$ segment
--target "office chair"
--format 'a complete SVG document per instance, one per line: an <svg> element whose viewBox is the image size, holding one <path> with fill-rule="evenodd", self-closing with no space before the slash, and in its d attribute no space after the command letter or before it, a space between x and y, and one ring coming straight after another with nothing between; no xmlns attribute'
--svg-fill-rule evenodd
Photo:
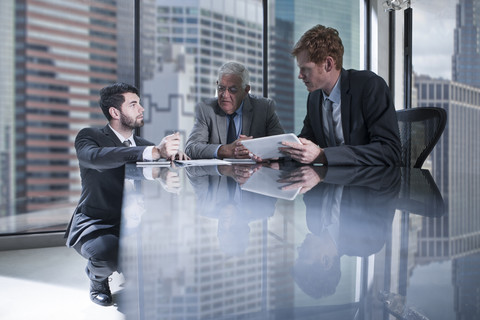
<svg viewBox="0 0 480 320"><path fill-rule="evenodd" d="M397 110L397 116L399 127L401 147L402 166L406 167L421 168L424 162L435 146L443 132L446 124L447 114L444 109L436 107L418 107L409 109Z"/></svg>

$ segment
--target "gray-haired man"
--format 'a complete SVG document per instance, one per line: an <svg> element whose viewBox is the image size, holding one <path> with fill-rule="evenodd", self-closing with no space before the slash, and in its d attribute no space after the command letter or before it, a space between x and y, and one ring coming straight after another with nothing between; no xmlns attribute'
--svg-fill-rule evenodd
<svg viewBox="0 0 480 320"><path fill-rule="evenodd" d="M284 130L275 111L275 104L273 100L261 97L257 97L250 94L249 73L245 66L236 62L228 62L221 66L218 72L217 89L218 97L210 99L197 105L195 124L187 141L185 151L188 156L193 159L224 158L249 158L249 151L238 142L245 139L255 138L285 133Z"/></svg>

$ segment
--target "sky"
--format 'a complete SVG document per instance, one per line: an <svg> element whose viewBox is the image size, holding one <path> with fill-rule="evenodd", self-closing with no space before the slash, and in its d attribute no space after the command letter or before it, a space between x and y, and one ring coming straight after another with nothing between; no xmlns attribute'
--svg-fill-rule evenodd
<svg viewBox="0 0 480 320"><path fill-rule="evenodd" d="M436 78L442 78L451 80L451 62L453 51L453 33L455 26L457 0L412 0L411 5L413 12L413 34L412 55L413 59L412 63L414 72L418 74L427 75Z"/></svg>

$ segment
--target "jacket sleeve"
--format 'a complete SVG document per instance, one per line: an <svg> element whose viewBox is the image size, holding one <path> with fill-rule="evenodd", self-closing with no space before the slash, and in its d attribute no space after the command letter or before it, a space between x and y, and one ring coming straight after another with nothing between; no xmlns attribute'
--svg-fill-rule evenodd
<svg viewBox="0 0 480 320"><path fill-rule="evenodd" d="M75 142L75 146L80 166L87 168L101 170L116 168L130 162L141 161L143 158L143 151L147 146L127 147L121 147L117 146L99 130L91 128L85 128L80 131L77 136Z"/></svg>
<svg viewBox="0 0 480 320"><path fill-rule="evenodd" d="M215 118L213 111L207 115L211 108L204 102L198 104L195 110L195 121L194 126L186 142L185 152L191 159L203 159L201 158L209 159L214 158L215 152L220 145L220 143L210 143L210 140L212 132L213 122Z"/></svg>

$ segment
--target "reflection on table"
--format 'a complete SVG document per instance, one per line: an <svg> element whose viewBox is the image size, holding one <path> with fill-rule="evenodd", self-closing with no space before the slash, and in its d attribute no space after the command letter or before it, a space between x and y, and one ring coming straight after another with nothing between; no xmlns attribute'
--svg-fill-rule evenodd
<svg viewBox="0 0 480 320"><path fill-rule="evenodd" d="M125 278L124 289L117 300L118 308L130 319L300 319L325 317L329 319L382 319L390 317L402 319L429 319L429 310L438 303L426 295L419 301L409 301L408 290L416 285L409 282L417 249L414 241L421 223L435 223L448 214L443 197L429 172L421 169L374 167L325 167L301 166L286 162L261 165L240 165L175 168L162 168L177 177L175 191L156 181L141 180L141 191L134 194L141 197L141 217L130 212L128 191L124 196L124 211L120 247L120 265ZM265 188L263 182L268 180L276 183Z"/></svg>

